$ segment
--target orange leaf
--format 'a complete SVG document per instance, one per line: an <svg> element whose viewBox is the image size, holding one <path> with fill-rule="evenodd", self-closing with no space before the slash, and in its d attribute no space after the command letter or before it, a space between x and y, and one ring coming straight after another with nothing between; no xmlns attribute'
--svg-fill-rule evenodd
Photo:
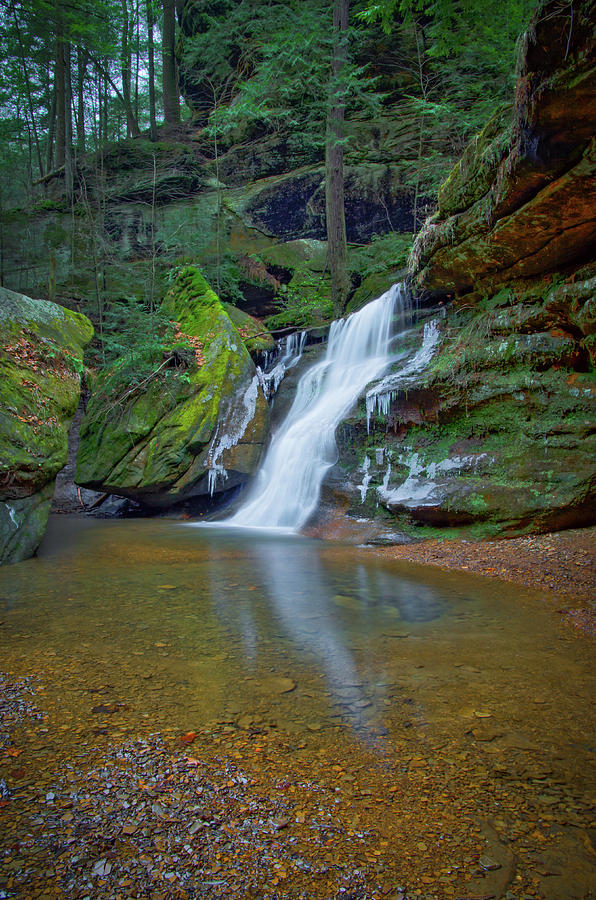
<svg viewBox="0 0 596 900"><path fill-rule="evenodd" d="M184 744L189 744L195 741L196 736L196 732L190 731L180 736L180 741Z"/></svg>

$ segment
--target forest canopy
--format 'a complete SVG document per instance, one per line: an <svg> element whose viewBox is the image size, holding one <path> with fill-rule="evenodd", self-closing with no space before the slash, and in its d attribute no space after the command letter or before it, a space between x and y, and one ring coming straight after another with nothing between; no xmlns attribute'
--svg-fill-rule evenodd
<svg viewBox="0 0 596 900"><path fill-rule="evenodd" d="M158 122L174 125L181 120L208 127L207 137L229 143L267 132L284 133L306 160L323 152L327 110L333 93L342 92L348 124L386 114L414 117L420 126L420 162L431 182L445 167L432 161L446 154L455 156L498 103L509 98L513 79L515 42L526 23L533 4L526 0L393 0L351 3L347 35L348 51L340 85L333 85L330 73L333 38L332 3L318 0L184 0L175 6L173 0L74 0L55 3L48 0L2 0L0 34L1 173L3 206L24 203L40 191L40 180L63 165L70 179L74 160L122 139L146 133L156 140Z"/></svg>

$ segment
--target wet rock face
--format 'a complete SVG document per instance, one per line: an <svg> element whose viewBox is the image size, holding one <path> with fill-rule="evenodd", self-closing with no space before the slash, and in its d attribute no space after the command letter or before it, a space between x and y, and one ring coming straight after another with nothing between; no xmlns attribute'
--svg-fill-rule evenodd
<svg viewBox="0 0 596 900"><path fill-rule="evenodd" d="M256 472L268 426L268 409L254 365L243 340L246 317L235 327L220 301L195 267L188 267L181 270L165 302L167 313L178 322L178 342L190 342L192 349L189 359L188 349L165 348L165 359L155 361L137 387L131 386L125 360L102 374L95 384L81 428L76 478L79 485L127 497L152 507L166 507L183 500L232 488Z"/></svg>
<svg viewBox="0 0 596 900"><path fill-rule="evenodd" d="M94 330L86 317L49 302L37 300L0 288L0 563L17 562L33 555L44 534L53 494L56 475L66 463L69 425L79 403L83 350L92 337Z"/></svg>
<svg viewBox="0 0 596 900"><path fill-rule="evenodd" d="M249 187L235 207L247 225L286 241L302 238L311 238L322 240L326 238L324 168L308 168L275 178L260 180ZM345 206L347 237L350 242L370 241L374 234L382 234L388 231L409 232L413 226L413 200L410 190L404 187L400 174L392 167L379 164L363 164L359 166L347 166L345 170Z"/></svg>
<svg viewBox="0 0 596 900"><path fill-rule="evenodd" d="M340 460L327 481L343 499L344 509L353 517L372 517L386 524L389 511L394 527L424 538L440 533L478 538L554 530L593 523L596 494L596 431L594 424L596 381L590 359L596 325L593 300L595 267L581 269L565 280L507 289L472 306L462 302L438 320L440 337L428 366L397 383L394 393L372 415L368 434L364 404L339 429Z"/></svg>
<svg viewBox="0 0 596 900"><path fill-rule="evenodd" d="M593 257L596 229L593 212L596 199L596 151L593 138L596 124L596 80L594 76L593 0L580 0L562 5L553 0L544 5L529 28L520 51L520 74L513 108L500 111L472 143L439 191L439 210L426 223L415 244L411 260L411 274L416 288L438 294L496 290L505 282L559 271L566 265L584 263Z"/></svg>
<svg viewBox="0 0 596 900"><path fill-rule="evenodd" d="M351 511L390 511L399 525L422 536L444 531L479 537L556 529L592 523L596 485L594 410L596 383L593 372L596 327L594 246L596 83L594 76L593 25L594 2L584 0L562 5L552 1L543 5L521 45L518 82L514 105L499 109L470 145L439 191L437 213L426 222L414 245L409 267L414 287L427 295L456 295L456 302L441 321L441 339L428 366L396 389L368 436L361 416L350 423L344 451L349 475L344 490L352 499ZM366 474L369 498L359 502L360 483ZM381 462L369 453L370 445L382 447ZM370 460L365 474L362 470L365 451Z"/></svg>

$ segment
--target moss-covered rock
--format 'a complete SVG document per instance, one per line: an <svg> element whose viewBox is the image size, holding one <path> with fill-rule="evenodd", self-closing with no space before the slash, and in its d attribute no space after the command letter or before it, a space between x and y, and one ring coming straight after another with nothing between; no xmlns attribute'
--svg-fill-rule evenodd
<svg viewBox="0 0 596 900"><path fill-rule="evenodd" d="M134 369L143 363L146 374L135 384L130 382L130 366L126 359L98 375L82 426L76 479L79 484L137 500L151 506L165 507L190 497L230 488L253 474L258 464L268 425L268 409L253 362L236 327L198 269L191 266L181 269L164 302L164 309L177 323L175 335L160 360L135 360Z"/></svg>
<svg viewBox="0 0 596 900"><path fill-rule="evenodd" d="M398 529L423 537L442 533L482 537L550 530L592 523L596 497L596 381L584 340L578 340L577 325L590 301L591 269L585 269L571 279L546 286L504 291L469 306L451 309L440 323L441 338L428 365L415 375L385 385L385 403L373 415L368 433L364 407L340 429L340 461L344 469L333 474L343 482L354 515L378 515L376 504L391 512ZM363 503L360 490L364 457L368 455L368 497Z"/></svg>
<svg viewBox="0 0 596 900"><path fill-rule="evenodd" d="M69 426L78 405L80 393L80 377L83 370L83 349L94 335L91 323L83 316L50 302L36 300L0 288L0 562L14 562L32 556L43 537L52 497L55 477L66 463Z"/></svg>
<svg viewBox="0 0 596 900"><path fill-rule="evenodd" d="M248 314L229 303L223 303L222 306L240 335L248 351L252 354L256 354L275 349L275 340L262 321Z"/></svg>
<svg viewBox="0 0 596 900"><path fill-rule="evenodd" d="M593 258L596 235L593 212L596 201L596 152L593 139L596 122L596 71L594 65L593 2L585 0L566 6L552 0L540 5L521 46L515 107L498 113L468 148L439 191L439 211L426 222L416 241L409 266L415 288L437 294L474 292L488 293L517 278L529 278L561 270L566 264L575 265Z"/></svg>

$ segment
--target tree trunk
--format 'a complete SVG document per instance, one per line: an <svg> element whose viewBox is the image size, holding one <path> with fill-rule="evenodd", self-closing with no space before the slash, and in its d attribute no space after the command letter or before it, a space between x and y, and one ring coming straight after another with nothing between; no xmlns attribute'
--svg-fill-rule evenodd
<svg viewBox="0 0 596 900"><path fill-rule="evenodd" d="M12 10L15 26L21 59L23 69L31 123L35 144L40 177L43 178L44 174L40 145L31 91L31 87L28 66L17 15L15 8L13 6Z"/></svg>
<svg viewBox="0 0 596 900"><path fill-rule="evenodd" d="M344 88L341 82L347 57L347 34L349 11L349 0L334 0L333 19L333 45L331 95L327 121L326 150L326 199L327 255L332 283L332 297L335 316L342 315L345 310L349 289L349 279L347 261L347 245L344 200L343 145L345 107Z"/></svg>
<svg viewBox="0 0 596 900"><path fill-rule="evenodd" d="M157 141L156 109L155 90L155 73L154 50L154 31L155 18L152 6L152 0L146 0L146 10L148 37L148 62L149 84L150 140Z"/></svg>
<svg viewBox="0 0 596 900"><path fill-rule="evenodd" d="M130 27L127 0L121 0L122 14L121 64L122 92L124 103L126 109L130 108L132 113L131 100L131 57L129 35ZM131 123L130 118L127 114L127 137L132 137Z"/></svg>
<svg viewBox="0 0 596 900"><path fill-rule="evenodd" d="M104 124L103 130L104 136L104 144L107 144L109 140L109 109L108 86L108 81L105 75L103 77L103 102Z"/></svg>
<svg viewBox="0 0 596 900"><path fill-rule="evenodd" d="M54 164L54 143L56 124L56 86L54 82L51 88L51 100L48 100L48 132L47 143L46 166L47 172L52 172Z"/></svg>
<svg viewBox="0 0 596 900"><path fill-rule="evenodd" d="M163 72L162 76L163 84L164 119L167 124L177 124L180 120L180 113L179 94L175 50L175 0L163 0L163 30L162 34Z"/></svg>
<svg viewBox="0 0 596 900"><path fill-rule="evenodd" d="M140 55L140 0L136 0L134 10L135 26L134 24L135 44L135 67L134 110L135 117L138 123L140 117L139 94Z"/></svg>
<svg viewBox="0 0 596 900"><path fill-rule="evenodd" d="M88 58L85 50L79 46L77 49L77 104L78 108L77 113L77 147L80 154L84 154L86 147L85 122L84 85Z"/></svg>
<svg viewBox="0 0 596 900"><path fill-rule="evenodd" d="M113 89L121 103L124 110L127 129L127 134L137 138L140 134L140 130L131 105L130 97L127 99L122 93L112 78L106 66L104 66L99 58L90 54L90 57L98 68L103 73L105 80L105 97L104 101L106 126L105 127L107 137L107 113L108 97L107 84L109 83Z"/></svg>
<svg viewBox="0 0 596 900"><path fill-rule="evenodd" d="M98 149L103 148L104 139L103 116L103 93L102 86L103 80L102 75L98 67L96 65L96 79L98 102Z"/></svg>
<svg viewBox="0 0 596 900"><path fill-rule="evenodd" d="M55 95L56 101L56 157L55 155L56 166L59 168L65 164L65 142L66 100L65 77L64 50L64 41L62 28L59 24L56 39Z"/></svg>
<svg viewBox="0 0 596 900"><path fill-rule="evenodd" d="M74 179L73 175L72 138L72 92L71 69L71 45L67 42L63 42L64 56L64 82L65 106L64 137L65 157L64 161L65 169L65 186L67 199L71 202L73 195L73 185Z"/></svg>

